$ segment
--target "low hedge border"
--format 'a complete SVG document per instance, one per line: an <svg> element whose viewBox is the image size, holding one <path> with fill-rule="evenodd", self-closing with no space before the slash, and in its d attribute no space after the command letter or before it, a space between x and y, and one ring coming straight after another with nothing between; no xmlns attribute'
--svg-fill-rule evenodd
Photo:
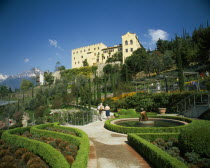
<svg viewBox="0 0 210 168"><path fill-rule="evenodd" d="M169 116L152 116L152 118L161 118L172 119L184 121L189 123L191 124L181 126L171 127L127 127L116 125L109 123L112 121L117 119L115 119L107 120L105 123L104 127L109 130L112 131L120 133L125 133L123 134L132 133L153 133L170 132L179 132L183 129L189 126L194 123L194 120L187 118L183 117ZM127 117L125 118L129 118L129 117L125 116ZM116 118L118 119L120 118Z"/></svg>
<svg viewBox="0 0 210 168"><path fill-rule="evenodd" d="M134 148L148 160L154 167L169 168L187 168L187 166L182 162L171 156L167 153L161 149L156 146L152 144L148 141L146 139L154 141L156 138L161 138L165 140L171 137L175 137L177 138L179 134L177 133L155 133L151 134L149 133L135 134L131 133L129 134L128 135L128 141L130 145Z"/></svg>
<svg viewBox="0 0 210 168"><path fill-rule="evenodd" d="M3 133L1 138L7 143L18 146L18 147L22 147L26 148L30 151L41 156L52 168L69 168L70 166L68 162L66 160L63 155L50 145L43 142L42 142L24 137L17 135L13 135L16 133L22 133L30 130L30 127L20 127L22 128L17 128L5 131Z"/></svg>
<svg viewBox="0 0 210 168"><path fill-rule="evenodd" d="M73 128L60 126L59 127L57 123L53 123L49 124L44 124L32 127L31 129L31 133L37 134L43 136L58 138L59 138L68 142L76 145L79 146L79 149L75 160L71 166L73 168L85 168L87 167L89 152L89 139L85 132L76 128ZM53 127L65 130L74 131L79 137L72 135L62 133L46 130L43 129L50 126L54 126Z"/></svg>

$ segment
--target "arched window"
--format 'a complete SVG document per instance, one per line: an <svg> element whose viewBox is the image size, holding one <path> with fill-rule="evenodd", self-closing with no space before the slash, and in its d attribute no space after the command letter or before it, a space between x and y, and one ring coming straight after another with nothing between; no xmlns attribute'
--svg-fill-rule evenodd
<svg viewBox="0 0 210 168"><path fill-rule="evenodd" d="M133 40L130 40L130 44L133 44Z"/></svg>
<svg viewBox="0 0 210 168"><path fill-rule="evenodd" d="M128 41L126 39L125 44L126 45L128 45Z"/></svg>

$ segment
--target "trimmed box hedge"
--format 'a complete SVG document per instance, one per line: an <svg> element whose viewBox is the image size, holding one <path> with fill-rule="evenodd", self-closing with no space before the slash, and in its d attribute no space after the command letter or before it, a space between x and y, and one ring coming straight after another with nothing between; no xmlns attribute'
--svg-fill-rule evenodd
<svg viewBox="0 0 210 168"><path fill-rule="evenodd" d="M78 149L77 155L75 160L71 166L73 168L85 168L87 167L89 152L89 139L86 133L76 128L66 127L60 126L56 123L52 124L44 124L35 126L31 128L31 133L37 134L43 136L58 138L59 138L68 142L76 145L79 146L79 151ZM45 130L43 129L50 126L55 126L53 127L61 129L65 130L74 131L78 136L78 137L73 135L56 132L47 130Z"/></svg>
<svg viewBox="0 0 210 168"><path fill-rule="evenodd" d="M63 155L50 145L40 141L35 140L20 136L16 135L13 134L18 133L22 133L30 130L30 127L26 127L22 128L18 128L5 131L2 135L2 138L6 143L14 145L19 147L23 147L28 149L30 151L41 156L52 168L69 168L70 166L68 162L66 160Z"/></svg>
<svg viewBox="0 0 210 168"><path fill-rule="evenodd" d="M79 149L75 160L71 166L71 168L86 168L87 166L89 154L89 139L86 133L76 128L66 127L59 126L58 123L51 123L49 124L44 124L31 127L24 127L8 130L3 133L2 137L7 143L16 145L20 147L24 147L33 152L36 154L38 154L43 157L43 158L51 167L56 168L69 168L70 166L68 162L66 160L63 155L50 145L39 141L26 138L21 136L15 135L12 134L18 133L22 133L26 131L30 131L31 133L36 134L42 136L57 138L59 138L75 145L79 146ZM46 130L43 129L50 126L64 130L68 130L74 132L77 136Z"/></svg>
<svg viewBox="0 0 210 168"><path fill-rule="evenodd" d="M185 152L191 152L193 151L197 153L201 156L204 157L209 157L210 159L210 142L209 144L210 136L210 121L202 120L197 120L195 124L190 127L188 127L180 132L179 138L180 146L181 150Z"/></svg>
<svg viewBox="0 0 210 168"><path fill-rule="evenodd" d="M126 127L118 125L111 124L110 122L116 119L107 120L105 123L104 127L109 130L112 131L120 133L125 133L123 134L132 133L153 133L170 132L179 132L183 129L190 126L190 125L194 123L194 120L187 118L183 117L167 116L153 116L153 118L160 118L173 119L183 121L190 123L190 124L185 125L181 126L171 127ZM132 118L131 116L130 118Z"/></svg>
<svg viewBox="0 0 210 168"><path fill-rule="evenodd" d="M144 157L155 167L160 168L187 168L187 166L182 162L171 156L167 153L158 147L154 145L148 141L146 140L150 140L152 141L156 139L157 138L161 138L165 140L171 138L171 137L175 137L177 138L179 134L177 133L149 133L135 134L131 133L129 134L128 135L128 141L131 146L135 149Z"/></svg>

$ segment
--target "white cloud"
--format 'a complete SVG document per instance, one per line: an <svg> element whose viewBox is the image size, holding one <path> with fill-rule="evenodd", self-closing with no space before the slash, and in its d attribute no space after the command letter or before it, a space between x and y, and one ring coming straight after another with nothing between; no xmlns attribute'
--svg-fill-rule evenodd
<svg viewBox="0 0 210 168"><path fill-rule="evenodd" d="M154 43L156 43L159 39L166 40L167 40L169 35L168 34L166 31L159 29L155 30L153 29L149 29L148 32L151 38L151 42Z"/></svg>
<svg viewBox="0 0 210 168"><path fill-rule="evenodd" d="M49 41L50 45L56 48L58 47L57 42L57 40L55 40L49 39Z"/></svg>
<svg viewBox="0 0 210 168"><path fill-rule="evenodd" d="M24 61L26 63L30 61L29 58L25 58Z"/></svg>
<svg viewBox="0 0 210 168"><path fill-rule="evenodd" d="M58 44L57 40L53 39L55 40L52 39L47 40L49 41L50 45L51 46L52 46L61 50L62 51L64 51L64 49L58 45Z"/></svg>

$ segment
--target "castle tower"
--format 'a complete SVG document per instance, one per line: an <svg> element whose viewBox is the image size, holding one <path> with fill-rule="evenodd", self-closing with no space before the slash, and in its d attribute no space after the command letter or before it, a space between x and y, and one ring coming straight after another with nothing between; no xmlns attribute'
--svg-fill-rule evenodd
<svg viewBox="0 0 210 168"><path fill-rule="evenodd" d="M138 48L142 48L142 46L139 41L137 36L136 35L136 34L128 32L128 33L122 36L122 46L123 58L123 62L124 64L125 60L127 57L132 55L133 51L137 50Z"/></svg>

